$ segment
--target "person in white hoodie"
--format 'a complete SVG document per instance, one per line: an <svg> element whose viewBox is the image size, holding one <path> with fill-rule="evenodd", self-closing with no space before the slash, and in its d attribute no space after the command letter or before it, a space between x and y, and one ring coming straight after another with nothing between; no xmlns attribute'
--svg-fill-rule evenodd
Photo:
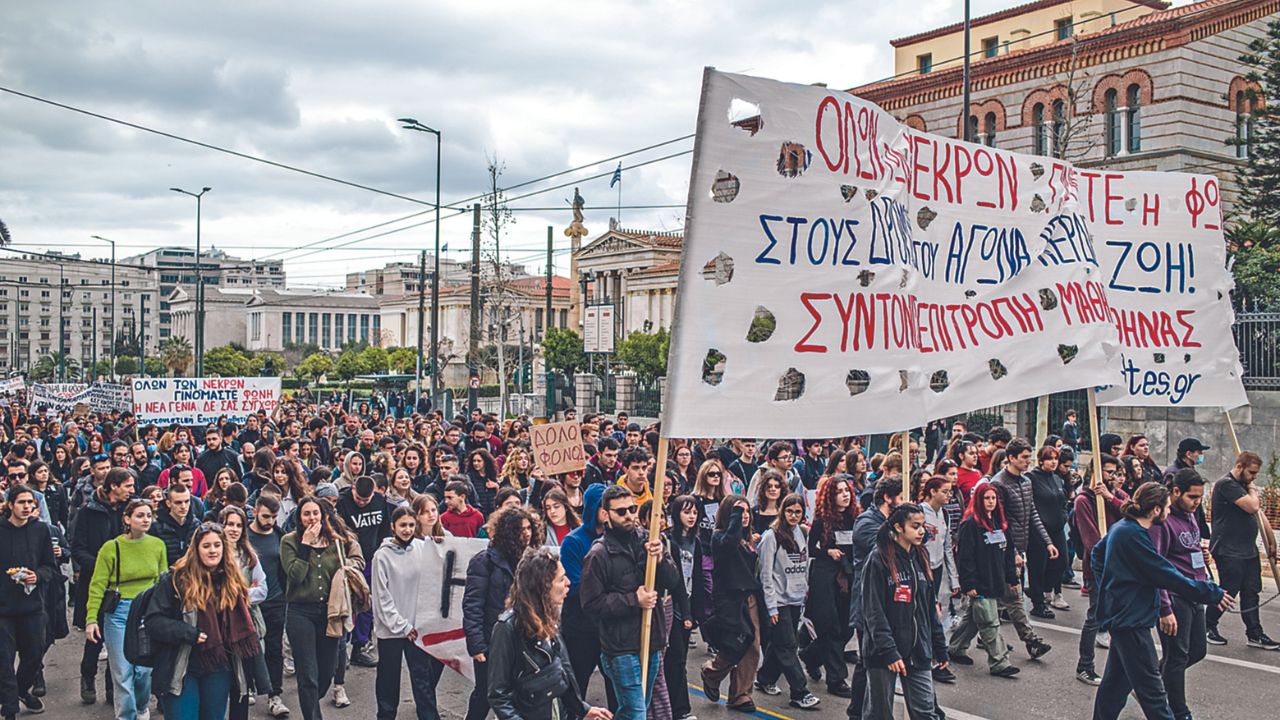
<svg viewBox="0 0 1280 720"><path fill-rule="evenodd" d="M756 687L768 695L775 696L782 693L776 684L781 675L785 675L790 687L790 706L802 709L816 709L820 700L809 691L797 652L797 627L802 617L808 588L808 545L802 525L805 512L804 497L793 492L784 498L777 518L761 538L758 548L760 575L769 622L762 630L769 635L768 652L757 673Z"/></svg>
<svg viewBox="0 0 1280 720"><path fill-rule="evenodd" d="M392 512L392 537L385 538L373 557L372 582L374 633L378 646L378 659L375 683L378 720L395 720L400 699L401 659L407 664L418 720L440 720L436 699L436 687L444 666L416 643L418 639L416 610L420 576L425 563L421 555L425 548L424 541L417 537L417 516L409 505L401 505Z"/></svg>

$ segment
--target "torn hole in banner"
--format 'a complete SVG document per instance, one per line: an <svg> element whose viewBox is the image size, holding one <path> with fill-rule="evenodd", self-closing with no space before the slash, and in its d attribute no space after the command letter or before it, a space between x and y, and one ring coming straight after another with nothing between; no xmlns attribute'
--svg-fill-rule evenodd
<svg viewBox="0 0 1280 720"><path fill-rule="evenodd" d="M1184 363L1190 363L1191 361L1191 356L1189 353L1185 353L1184 356Z"/></svg>
<svg viewBox="0 0 1280 720"><path fill-rule="evenodd" d="M868 390L870 385L870 376L868 372L864 370L857 369L850 370L846 377L846 385L851 396L856 396Z"/></svg>
<svg viewBox="0 0 1280 720"><path fill-rule="evenodd" d="M776 328L776 319L773 313L763 306L757 306L752 322L746 336L747 342L758 343L766 341L772 336Z"/></svg>
<svg viewBox="0 0 1280 720"><path fill-rule="evenodd" d="M1043 288L1039 290L1040 303L1043 310L1050 311L1058 308L1058 298L1052 289L1048 288Z"/></svg>
<svg viewBox="0 0 1280 720"><path fill-rule="evenodd" d="M875 273L869 270L862 270L858 276L858 281L862 287L869 287L875 278Z"/></svg>
<svg viewBox="0 0 1280 720"><path fill-rule="evenodd" d="M846 203L851 202L857 195L858 191L856 187L845 184L840 186L840 192L842 197Z"/></svg>
<svg viewBox="0 0 1280 720"><path fill-rule="evenodd" d="M1166 361L1166 357L1164 353L1153 353L1153 359L1154 363L1158 364L1162 364Z"/></svg>
<svg viewBox="0 0 1280 720"><path fill-rule="evenodd" d="M718 171L713 182L711 193L713 201L721 203L729 203L733 201L739 193L740 187L740 181L736 176L722 169Z"/></svg>
<svg viewBox="0 0 1280 720"><path fill-rule="evenodd" d="M940 393L946 390L949 386L949 378L947 370L937 370L931 375L930 382L930 389L936 393Z"/></svg>
<svg viewBox="0 0 1280 720"><path fill-rule="evenodd" d="M1034 179L1039 180L1045 173L1044 166L1038 162L1034 162L1030 164L1030 170Z"/></svg>
<svg viewBox="0 0 1280 720"><path fill-rule="evenodd" d="M1038 194L1034 194L1029 209L1034 213L1042 213L1048 208L1043 198Z"/></svg>
<svg viewBox="0 0 1280 720"><path fill-rule="evenodd" d="M975 290L969 289L964 292L964 296L969 299L976 297L977 293Z"/></svg>
<svg viewBox="0 0 1280 720"><path fill-rule="evenodd" d="M999 380L1003 378L1008 374L1008 370L999 359L992 358L988 361L989 371L994 380Z"/></svg>
<svg viewBox="0 0 1280 720"><path fill-rule="evenodd" d="M774 401L788 401L797 399L803 395L805 388L805 377L803 373L799 372L796 368L792 367L780 378L777 389L775 394Z"/></svg>
<svg viewBox="0 0 1280 720"><path fill-rule="evenodd" d="M1130 198L1125 201L1124 206L1126 211L1132 212L1136 209L1137 205L1137 198Z"/></svg>
<svg viewBox="0 0 1280 720"><path fill-rule="evenodd" d="M1057 347L1057 352L1064 365L1069 363L1077 357L1078 353L1078 345L1073 345L1059 344Z"/></svg>
<svg viewBox="0 0 1280 720"><path fill-rule="evenodd" d="M728 283L732 280L734 273L734 260L723 251L703 266L703 276L714 281L717 286L721 286Z"/></svg>
<svg viewBox="0 0 1280 720"><path fill-rule="evenodd" d="M938 214L927 206L921 208L917 214L917 223L922 230L927 230L929 225L937 218Z"/></svg>
<svg viewBox="0 0 1280 720"><path fill-rule="evenodd" d="M728 118L730 125L752 136L756 135L763 127L763 120L759 104L738 98L733 98L730 103L728 109Z"/></svg>
<svg viewBox="0 0 1280 720"><path fill-rule="evenodd" d="M900 384L899 392L905 392L909 387L909 372L903 368L898 371Z"/></svg>
<svg viewBox="0 0 1280 720"><path fill-rule="evenodd" d="M811 159L812 153L806 149L803 144L792 141L786 141L781 144L779 156L777 162L777 172L784 177L791 178L797 177L808 169Z"/></svg>
<svg viewBox="0 0 1280 720"><path fill-rule="evenodd" d="M910 271L904 267L901 272L901 276L899 284L899 289L905 289L909 283L910 275Z"/></svg>
<svg viewBox="0 0 1280 720"><path fill-rule="evenodd" d="M709 349L703 361L702 376L703 382L713 386L717 386L722 382L727 360L727 357L716 348Z"/></svg>
<svg viewBox="0 0 1280 720"><path fill-rule="evenodd" d="M871 189L867 189L865 192L865 196L868 202L872 201L879 195L878 191Z"/></svg>

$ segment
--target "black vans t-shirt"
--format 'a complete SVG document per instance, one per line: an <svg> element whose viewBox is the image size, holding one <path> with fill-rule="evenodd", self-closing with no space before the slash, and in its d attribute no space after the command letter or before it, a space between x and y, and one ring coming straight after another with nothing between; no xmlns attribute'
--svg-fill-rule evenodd
<svg viewBox="0 0 1280 720"><path fill-rule="evenodd" d="M1235 501L1248 495L1247 488L1229 473L1214 484L1211 496L1212 529L1211 536L1211 551L1214 556L1230 558L1245 558L1256 557L1258 552L1256 545L1258 530L1256 517L1242 510Z"/></svg>

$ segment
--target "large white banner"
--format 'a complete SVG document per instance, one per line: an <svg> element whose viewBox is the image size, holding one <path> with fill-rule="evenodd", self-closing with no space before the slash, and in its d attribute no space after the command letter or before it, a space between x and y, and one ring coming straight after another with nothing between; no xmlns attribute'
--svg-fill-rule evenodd
<svg viewBox="0 0 1280 720"><path fill-rule="evenodd" d="M405 565L418 568L420 590L417 595L417 618L418 642L428 653L474 683L475 679L473 662L467 651L463 629L462 604L467 568L472 557L488 548L488 541L481 539L447 537L438 543L431 541L415 544L411 550L412 555L402 560Z"/></svg>
<svg viewBox="0 0 1280 720"><path fill-rule="evenodd" d="M1109 383L1116 383L1098 395L1103 404L1169 407L1216 406L1230 408L1248 403L1241 380L1243 372L1232 333L1235 315L1228 298L1234 281L1226 266L1219 183L1211 176L1150 172L1106 173L1096 180L1088 213L1096 219L1094 235L1100 264L1104 271L1108 301L1121 344L1119 365Z"/></svg>
<svg viewBox="0 0 1280 720"><path fill-rule="evenodd" d="M277 377L226 378L146 378L133 380L133 408L139 422L162 425L176 423L194 425L204 425L215 422L224 417L231 422L243 423L248 415L264 410L269 414L274 413L280 401L281 393L281 379Z"/></svg>
<svg viewBox="0 0 1280 720"><path fill-rule="evenodd" d="M699 116L664 420L671 436L827 436L838 433L878 433L918 427L933 419L1064 390L1120 384L1107 398L1119 404L1237 404L1243 400L1232 337L1217 185L1211 176L1107 172L923 133L901 124L876 106L846 93L707 70Z"/></svg>
<svg viewBox="0 0 1280 720"><path fill-rule="evenodd" d="M77 404L88 406L88 385L83 383L36 383L31 386L30 393L30 412L34 414L42 412L49 414L55 414L61 412L72 412Z"/></svg>
<svg viewBox="0 0 1280 720"><path fill-rule="evenodd" d="M132 387L127 385L108 383L95 383L88 389L88 400L90 408L96 412L108 412L117 410L122 412L132 410Z"/></svg>

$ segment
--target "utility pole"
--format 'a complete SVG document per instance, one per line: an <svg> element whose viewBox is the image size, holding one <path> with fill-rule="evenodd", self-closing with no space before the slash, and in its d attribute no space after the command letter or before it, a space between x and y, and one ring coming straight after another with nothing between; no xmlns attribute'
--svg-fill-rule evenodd
<svg viewBox="0 0 1280 720"><path fill-rule="evenodd" d="M474 203L473 209L472 255L470 279L470 326L469 341L468 414L471 409L478 407L478 389L475 385L474 379L479 377L477 362L479 350L481 323L480 290L480 248L481 226L481 203Z"/></svg>
<svg viewBox="0 0 1280 720"><path fill-rule="evenodd" d="M65 365L65 357L66 353L65 340L65 304L63 295L65 284L65 266L59 262L59 275L60 281L58 290L59 298L59 359L58 366L59 382L66 382Z"/></svg>
<svg viewBox="0 0 1280 720"><path fill-rule="evenodd" d="M555 397L553 384L554 374L548 359L546 351L546 339L549 331L553 326L552 292L553 284L553 226L547 226L547 250L545 276L545 317L543 334L546 407L546 416L549 422L553 422L556 418Z"/></svg>
<svg viewBox="0 0 1280 720"><path fill-rule="evenodd" d="M418 287L418 311L417 334L417 358L415 380L414 411L416 412L421 399L421 385L423 366L424 342L424 334L426 263L426 253L424 248L420 256L420 269Z"/></svg>
<svg viewBox="0 0 1280 720"><path fill-rule="evenodd" d="M92 238L109 243L111 247L111 298L110 307L111 319L110 324L112 340L110 350L110 366L107 379L114 381L115 363L115 348L116 296L117 292L116 281L116 248L115 241L98 235L93 235ZM95 347L98 328L95 320L94 329Z"/></svg>
<svg viewBox="0 0 1280 720"><path fill-rule="evenodd" d="M145 377L145 319L144 315L145 311L146 295L140 292L137 320L138 338L138 368L135 377Z"/></svg>
<svg viewBox="0 0 1280 720"><path fill-rule="evenodd" d="M92 310L92 326L93 330L92 334L92 362L90 376L91 380L96 380L97 348L98 333L97 312L97 306L95 305Z"/></svg>

